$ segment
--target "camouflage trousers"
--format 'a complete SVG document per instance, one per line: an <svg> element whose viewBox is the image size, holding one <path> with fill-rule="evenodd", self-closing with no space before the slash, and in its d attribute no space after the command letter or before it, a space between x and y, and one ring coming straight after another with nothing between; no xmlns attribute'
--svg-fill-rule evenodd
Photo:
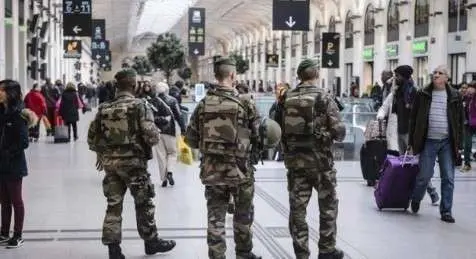
<svg viewBox="0 0 476 259"><path fill-rule="evenodd" d="M308 243L309 236L308 225L306 221L306 210L312 194L312 190L315 188L318 194L319 214L320 221L319 226L320 237L319 242L319 251L324 253L331 252L335 249L337 227L336 223L338 212L338 199L336 193L336 170L324 171L311 170L307 169L305 170L289 170L287 175L290 207L289 224L289 228L293 241L293 246L297 259L305 259L309 258L310 254Z"/></svg>
<svg viewBox="0 0 476 259"><path fill-rule="evenodd" d="M155 207L152 199L155 195L154 185L151 183L150 176L145 168L131 167L111 168L105 168L106 174L103 180L103 189L104 195L107 199L107 208L104 220L102 241L104 245L113 244L120 244L122 237L122 215L124 195L129 187L134 200L135 206L137 227L140 237L145 240L150 240L157 237L157 229L154 216L155 212Z"/></svg>
<svg viewBox="0 0 476 259"><path fill-rule="evenodd" d="M225 221L228 204L230 200L230 195L232 195L235 202L235 212L233 216L233 224L235 245L236 245L235 251L238 258L247 256L252 250L252 233L251 228L254 218L254 207L253 203L254 191L254 182L252 181L236 186L205 186L205 196L207 201L208 221L207 241L209 250L209 258L216 259L224 259L226 250L225 229Z"/></svg>

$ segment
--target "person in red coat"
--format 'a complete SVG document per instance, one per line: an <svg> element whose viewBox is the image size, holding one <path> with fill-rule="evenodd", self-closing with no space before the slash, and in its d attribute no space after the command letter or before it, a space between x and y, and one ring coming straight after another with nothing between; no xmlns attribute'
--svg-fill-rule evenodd
<svg viewBox="0 0 476 259"><path fill-rule="evenodd" d="M39 88L38 84L35 83L30 91L25 97L24 104L25 102L25 107L31 110L40 118L36 126L31 128L30 129L29 135L30 141L38 141L39 137L39 132L40 124L42 120L41 119L46 113L47 109L46 105L46 101L44 97L41 93L41 89Z"/></svg>

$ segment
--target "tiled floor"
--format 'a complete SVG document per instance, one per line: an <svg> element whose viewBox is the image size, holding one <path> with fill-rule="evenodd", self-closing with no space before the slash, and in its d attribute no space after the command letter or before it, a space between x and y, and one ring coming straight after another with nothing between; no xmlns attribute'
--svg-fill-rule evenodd
<svg viewBox="0 0 476 259"><path fill-rule="evenodd" d="M106 249L100 243L101 227L105 206L101 188L102 175L94 169L95 156L87 149L85 138L88 115L81 122L81 138L79 142L68 144L52 144L44 141L31 145L28 151L30 174L24 181L24 193L26 205L25 246L16 250L0 250L0 259L19 259L106 258ZM359 163L353 162L338 162L339 182L338 192L340 200L338 244L351 259L367 258L372 259L472 259L476 258L475 238L476 234L476 174L457 174L456 187L454 198L454 214L458 223L451 225L440 222L437 207L432 207L428 197L424 201L420 214L416 216L406 212L381 212L376 209L371 188L366 187L361 178ZM203 188L199 182L197 166L179 165L175 175L177 184L172 188L157 187L157 216L161 236L177 239L177 248L165 256L157 256L157 258L207 258L206 235L206 214ZM268 162L257 171L255 205L256 213L254 229L255 252L266 258L294 258L291 241L287 230L288 198L286 188L285 171L282 164ZM132 199L127 197L124 212L124 237L123 248L128 258L143 258L143 245L135 230L135 220ZM318 219L317 200L315 195L309 207L308 221L311 225L310 235L313 258L317 258ZM227 223L229 240L229 258L234 258L230 219ZM150 168L155 184L159 186L156 162L151 162ZM433 183L439 184L437 177Z"/></svg>

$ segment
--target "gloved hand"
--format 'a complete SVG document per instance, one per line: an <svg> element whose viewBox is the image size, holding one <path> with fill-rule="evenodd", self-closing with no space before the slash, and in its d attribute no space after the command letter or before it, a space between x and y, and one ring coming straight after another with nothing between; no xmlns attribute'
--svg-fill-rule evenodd
<svg viewBox="0 0 476 259"><path fill-rule="evenodd" d="M103 165L103 159L101 155L97 154L97 158L96 165L97 170L100 172L104 170Z"/></svg>

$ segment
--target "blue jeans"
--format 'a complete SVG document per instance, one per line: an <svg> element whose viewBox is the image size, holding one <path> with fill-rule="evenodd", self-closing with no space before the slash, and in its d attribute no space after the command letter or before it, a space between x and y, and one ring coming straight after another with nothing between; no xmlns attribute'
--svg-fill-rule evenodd
<svg viewBox="0 0 476 259"><path fill-rule="evenodd" d="M434 169L437 156L438 157L441 181L441 194L440 211L441 215L451 214L453 199L455 168L452 147L450 140L448 139L439 140L427 139L424 146L423 150L420 154L419 161L420 170L417 176L416 183L412 199L413 202L421 202L425 194L426 189L430 181L434 174Z"/></svg>

